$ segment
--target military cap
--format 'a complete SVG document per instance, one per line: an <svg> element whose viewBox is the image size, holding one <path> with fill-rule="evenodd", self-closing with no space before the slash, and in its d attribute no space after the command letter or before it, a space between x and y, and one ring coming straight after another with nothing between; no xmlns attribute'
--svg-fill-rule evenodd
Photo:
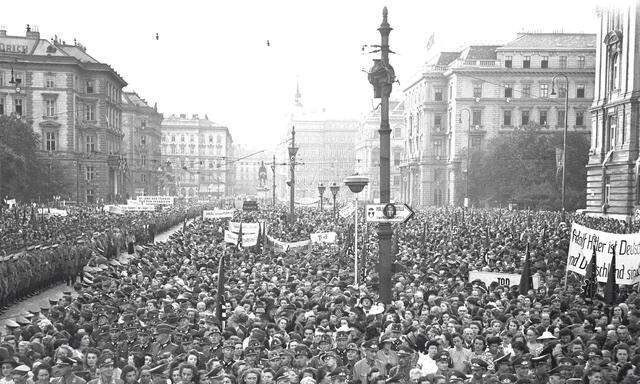
<svg viewBox="0 0 640 384"><path fill-rule="evenodd" d="M58 302L58 300L56 299L51 298L48 300L50 305L53 306L57 304Z"/></svg>
<svg viewBox="0 0 640 384"><path fill-rule="evenodd" d="M14 368L12 372L13 373L20 374L18 375L23 376L29 373L31 370L29 367L23 364Z"/></svg>
<svg viewBox="0 0 640 384"><path fill-rule="evenodd" d="M310 353L308 347L305 345L297 345L294 350L295 356L302 355L309 357L310 355Z"/></svg>
<svg viewBox="0 0 640 384"><path fill-rule="evenodd" d="M5 323L6 327L10 329L15 329L20 327L21 325L17 323L17 322L12 319L8 319Z"/></svg>
<svg viewBox="0 0 640 384"><path fill-rule="evenodd" d="M585 357L586 359L596 357L602 357L602 353L600 349L596 348L588 348L585 352Z"/></svg>
<svg viewBox="0 0 640 384"><path fill-rule="evenodd" d="M502 342L502 338L498 336L493 336L486 339L487 345L496 344L501 344Z"/></svg>
<svg viewBox="0 0 640 384"><path fill-rule="evenodd" d="M401 346L400 348L399 346L397 353L398 357L403 356L412 356L414 351L410 348L406 346Z"/></svg>
<svg viewBox="0 0 640 384"><path fill-rule="evenodd" d="M169 334L173 331L173 327L168 324L164 323L160 324L156 327L156 334Z"/></svg>
<svg viewBox="0 0 640 384"><path fill-rule="evenodd" d="M286 383L290 381L289 377L287 376L286 372L283 371L276 377L275 382L278 383Z"/></svg>
<svg viewBox="0 0 640 384"><path fill-rule="evenodd" d="M30 324L32 323L23 317L17 317L15 320L16 322L22 326L25 326Z"/></svg>
<svg viewBox="0 0 640 384"><path fill-rule="evenodd" d="M329 358L333 358L337 360L338 360L338 358L337 354L333 351L328 351L320 355L320 359L324 361Z"/></svg>
<svg viewBox="0 0 640 384"><path fill-rule="evenodd" d="M516 375L514 374L508 373L504 373L500 375L499 378L500 383L505 384L514 384L516 383L518 379Z"/></svg>
<svg viewBox="0 0 640 384"><path fill-rule="evenodd" d="M488 368L488 364L484 360L477 358L473 358L475 359L471 359L471 368L474 369L483 368L481 369L486 369Z"/></svg>
<svg viewBox="0 0 640 384"><path fill-rule="evenodd" d="M76 361L68 357L64 356L59 356L56 360L56 365L72 365L77 362Z"/></svg>
<svg viewBox="0 0 640 384"><path fill-rule="evenodd" d="M575 361L572 358L563 356L564 357L560 357L557 361L559 366L571 366L575 365Z"/></svg>
<svg viewBox="0 0 640 384"><path fill-rule="evenodd" d="M438 363L440 361L444 361L448 362L450 358L450 354L444 350L437 355L435 359Z"/></svg>
<svg viewBox="0 0 640 384"><path fill-rule="evenodd" d="M467 380L467 376L464 373L457 370L454 370L451 374L449 378L449 383L452 383L463 382Z"/></svg>
<svg viewBox="0 0 640 384"><path fill-rule="evenodd" d="M259 352L259 348L253 347L247 347L244 352L246 356L251 356L258 355L260 351Z"/></svg>
<svg viewBox="0 0 640 384"><path fill-rule="evenodd" d="M320 343L330 343L330 345L333 341L331 337L332 336L328 334L324 334L320 336L319 344Z"/></svg>
<svg viewBox="0 0 640 384"><path fill-rule="evenodd" d="M376 340L370 339L372 340L368 340L363 343L362 346L365 349L373 349L377 350L378 348L378 344Z"/></svg>
<svg viewBox="0 0 640 384"><path fill-rule="evenodd" d="M222 348L230 348L235 349L235 344L236 344L234 340L224 340L223 345L222 343Z"/></svg>
<svg viewBox="0 0 640 384"><path fill-rule="evenodd" d="M390 331L393 332L402 332L402 324L398 323L392 323L390 327Z"/></svg>
<svg viewBox="0 0 640 384"><path fill-rule="evenodd" d="M574 384L583 383L583 379L581 378L570 378L565 381L565 384Z"/></svg>
<svg viewBox="0 0 640 384"><path fill-rule="evenodd" d="M528 360L521 357L514 359L512 363L515 368L525 368L525 369L530 367L530 364Z"/></svg>
<svg viewBox="0 0 640 384"><path fill-rule="evenodd" d="M349 343L346 349L347 351L352 350L360 351L360 348L354 343Z"/></svg>
<svg viewBox="0 0 640 384"><path fill-rule="evenodd" d="M549 363L550 361L551 355L545 354L546 355L541 355L536 357L532 357L531 360L534 366L538 364Z"/></svg>

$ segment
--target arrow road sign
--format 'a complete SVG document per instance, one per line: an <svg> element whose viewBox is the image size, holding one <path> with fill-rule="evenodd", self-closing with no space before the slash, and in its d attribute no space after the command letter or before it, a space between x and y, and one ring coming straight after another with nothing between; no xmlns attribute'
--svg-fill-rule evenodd
<svg viewBox="0 0 640 384"><path fill-rule="evenodd" d="M409 206L403 203L402 204L398 203L395 204L391 203L386 204L371 204L366 206L366 221L369 222L396 223L404 223L413 217L415 213Z"/></svg>

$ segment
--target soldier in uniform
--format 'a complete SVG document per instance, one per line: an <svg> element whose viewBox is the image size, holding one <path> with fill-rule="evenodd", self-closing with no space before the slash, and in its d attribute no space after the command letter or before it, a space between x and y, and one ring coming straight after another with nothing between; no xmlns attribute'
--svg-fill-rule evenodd
<svg viewBox="0 0 640 384"><path fill-rule="evenodd" d="M397 352L398 364L390 369L389 373L389 377L398 382L403 383L407 383L410 381L411 359L413 352L410 348L406 346L401 346Z"/></svg>
<svg viewBox="0 0 640 384"><path fill-rule="evenodd" d="M222 347L222 353L223 355L220 363L225 373L230 374L232 373L232 367L236 361L234 359L235 341L231 340L224 340Z"/></svg>
<svg viewBox="0 0 640 384"><path fill-rule="evenodd" d="M74 360L68 357L64 356L58 356L52 369L52 373L51 384L86 384L86 381L79 377L75 375L73 371L72 366L75 362Z"/></svg>
<svg viewBox="0 0 640 384"><path fill-rule="evenodd" d="M168 324L164 323L158 325L156 329L156 342L152 344L151 348L151 352L153 356L157 358L161 354L166 352L173 353L178 349L178 345L171 342L171 337L172 327Z"/></svg>

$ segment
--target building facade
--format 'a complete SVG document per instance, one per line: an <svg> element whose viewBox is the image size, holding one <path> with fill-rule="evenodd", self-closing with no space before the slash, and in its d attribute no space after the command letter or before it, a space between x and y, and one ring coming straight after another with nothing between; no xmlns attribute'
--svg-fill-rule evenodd
<svg viewBox="0 0 640 384"><path fill-rule="evenodd" d="M219 198L232 195L234 190L235 168L232 137L228 128L210 121L206 115L202 119L195 113L190 119L186 114L173 115L163 119L161 124L162 142L161 154L165 165L171 173L175 184L167 187L169 191L181 197L208 199Z"/></svg>
<svg viewBox="0 0 640 384"><path fill-rule="evenodd" d="M369 179L369 185L361 192L360 196L364 201L379 202L380 190L379 178L380 174L380 138L379 134L380 124L380 109L376 108L368 113L360 124L356 144L356 170L359 174L366 175ZM391 201L401 202L401 178L400 165L404 158L404 137L405 131L404 102L392 100L389 107L389 122L391 130L391 144L390 175Z"/></svg>
<svg viewBox="0 0 640 384"><path fill-rule="evenodd" d="M632 4L600 10L599 15L600 22L597 34L597 48L595 80L595 95L591 109L592 130L589 162L587 166L587 213L624 219L632 216L640 203L640 176L638 95L640 91L640 59L638 59L638 34L640 30L639 1Z"/></svg>
<svg viewBox="0 0 640 384"><path fill-rule="evenodd" d="M163 163L161 157L161 130L162 114L158 113L157 106L152 107L135 92L122 92L122 99L123 110L122 121L124 135L123 146L126 157L127 165L125 179L130 199L142 195L159 195L164 192L162 188L164 183L163 172Z"/></svg>
<svg viewBox="0 0 640 384"><path fill-rule="evenodd" d="M76 42L72 45L58 39L48 40L41 39L38 31L28 26L25 36L8 36L6 30L0 28L0 114L12 114L26 120L40 136L40 156L51 163L56 162L63 171L65 188L64 199L86 202L125 200L128 193L125 181L127 163L122 148L124 134L122 126L122 89L128 83L110 66L95 59L87 53L85 47Z"/></svg>
<svg viewBox="0 0 640 384"><path fill-rule="evenodd" d="M470 46L459 52L442 52L426 63L424 73L405 89L405 120L407 125L405 143L405 160L402 164L402 199L416 206L443 205L462 205L466 196L466 160L469 153L486 148L487 143L498 135L511 132L525 126L538 125L540 134L551 134L564 131L564 114L568 112L568 130L590 135L591 125L588 113L594 94L595 51L595 34L523 33L511 42L501 45ZM563 76L557 80L558 97L552 97L552 79L557 73L568 76L569 111L563 110L566 85ZM468 196L473 203L482 203Z"/></svg>

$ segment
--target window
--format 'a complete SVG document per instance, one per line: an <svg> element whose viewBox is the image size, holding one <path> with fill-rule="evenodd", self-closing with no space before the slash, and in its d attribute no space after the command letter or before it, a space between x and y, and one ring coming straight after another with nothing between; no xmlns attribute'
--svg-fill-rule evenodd
<svg viewBox="0 0 640 384"><path fill-rule="evenodd" d="M475 136L471 138L470 143L470 148L473 152L474 151L480 150L481 146L481 137L480 137Z"/></svg>
<svg viewBox="0 0 640 384"><path fill-rule="evenodd" d="M142 129L146 129L147 125L147 121L146 120L142 120L141 123L141 127Z"/></svg>
<svg viewBox="0 0 640 384"><path fill-rule="evenodd" d="M619 65L618 61L619 59L619 55L618 53L614 53L611 57L610 72L610 91L614 91L614 90L618 89L618 85Z"/></svg>
<svg viewBox="0 0 640 384"><path fill-rule="evenodd" d="M530 112L527 110L525 110L521 112L521 123L524 127L524 125L528 125L529 123Z"/></svg>
<svg viewBox="0 0 640 384"><path fill-rule="evenodd" d="M209 144L213 144L213 136L209 136Z"/></svg>
<svg viewBox="0 0 640 384"><path fill-rule="evenodd" d="M0 86L4 86L4 72L0 71Z"/></svg>
<svg viewBox="0 0 640 384"><path fill-rule="evenodd" d="M434 93L434 100L437 101L443 101L443 95L442 88L435 88Z"/></svg>
<svg viewBox="0 0 640 384"><path fill-rule="evenodd" d="M87 189L86 192L86 196L87 202L92 203L94 202L94 193L93 189Z"/></svg>
<svg viewBox="0 0 640 384"><path fill-rule="evenodd" d="M434 140L434 155L438 158L442 157L443 156L442 149L442 140L438 139L439 140Z"/></svg>
<svg viewBox="0 0 640 384"><path fill-rule="evenodd" d="M584 112L580 111L576 112L576 126L581 127L585 126L584 125Z"/></svg>
<svg viewBox="0 0 640 384"><path fill-rule="evenodd" d="M55 151L56 149L56 136L55 132L45 132L45 149L48 151Z"/></svg>
<svg viewBox="0 0 640 384"><path fill-rule="evenodd" d="M548 113L546 110L543 110L539 111L539 124L542 126L547 126L548 122Z"/></svg>
<svg viewBox="0 0 640 384"><path fill-rule="evenodd" d="M440 131L442 130L442 114L437 113L435 114L434 115L434 129L439 132Z"/></svg>
<svg viewBox="0 0 640 384"><path fill-rule="evenodd" d="M141 155L141 164L144 168L147 164L147 162L146 155Z"/></svg>
<svg viewBox="0 0 640 384"><path fill-rule="evenodd" d="M394 166L399 166L401 162L401 152L399 151L394 151L393 154L394 162Z"/></svg>
<svg viewBox="0 0 640 384"><path fill-rule="evenodd" d="M55 109L56 101L53 99L45 99L45 116L48 117L54 117L55 115Z"/></svg>
<svg viewBox="0 0 640 384"><path fill-rule="evenodd" d="M95 177L95 170L93 166L86 166L86 180L89 181L93 181Z"/></svg>
<svg viewBox="0 0 640 384"><path fill-rule="evenodd" d="M89 135L87 136L86 137L86 152L90 153L91 152L95 152L95 145L96 145L94 136Z"/></svg>
<svg viewBox="0 0 640 384"><path fill-rule="evenodd" d="M567 68L567 56L560 56L559 59L559 67L562 68Z"/></svg>
<svg viewBox="0 0 640 384"><path fill-rule="evenodd" d="M482 124L482 111L478 110L474 110L472 116L472 123L474 127L477 126L481 126Z"/></svg>
<svg viewBox="0 0 640 384"><path fill-rule="evenodd" d="M185 141L185 137L183 134L181 137L181 142L184 143Z"/></svg>
<svg viewBox="0 0 640 384"><path fill-rule="evenodd" d="M93 80L87 80L86 83L86 92L87 94L91 94L95 93L95 81Z"/></svg>
<svg viewBox="0 0 640 384"><path fill-rule="evenodd" d="M548 98L549 96L549 85L547 84L540 84L540 97L543 98Z"/></svg>
<svg viewBox="0 0 640 384"><path fill-rule="evenodd" d="M505 68L512 68L512 56L505 56L504 64Z"/></svg>
<svg viewBox="0 0 640 384"><path fill-rule="evenodd" d="M402 127L400 126L396 126L393 130L393 138L399 139L402 138Z"/></svg>
<svg viewBox="0 0 640 384"><path fill-rule="evenodd" d="M564 127L565 123L565 110L558 110L557 113L557 127Z"/></svg>
<svg viewBox="0 0 640 384"><path fill-rule="evenodd" d="M0 97L0 115L4 115L5 113L5 99L4 97Z"/></svg>
<svg viewBox="0 0 640 384"><path fill-rule="evenodd" d="M171 146L171 154L174 155L176 154L176 150L175 146Z"/></svg>
<svg viewBox="0 0 640 384"><path fill-rule="evenodd" d="M393 185L396 185L397 186L401 184L401 177L399 176L394 176L393 179Z"/></svg>
<svg viewBox="0 0 640 384"><path fill-rule="evenodd" d="M54 75L53 75L50 74L45 76L45 87L48 88L54 88L55 86L55 80Z"/></svg>
<svg viewBox="0 0 640 384"><path fill-rule="evenodd" d="M513 90L512 85L508 84L504 87L504 97L507 98L512 98L513 96Z"/></svg>
<svg viewBox="0 0 640 384"><path fill-rule="evenodd" d="M584 98L585 96L585 84L579 84L577 85L576 94L576 98Z"/></svg>
<svg viewBox="0 0 640 384"><path fill-rule="evenodd" d="M175 139L175 135L171 135L171 142L175 142L176 140Z"/></svg>
<svg viewBox="0 0 640 384"><path fill-rule="evenodd" d="M195 137L196 136L192 135L190 137L190 142L193 143L195 139Z"/></svg>
<svg viewBox="0 0 640 384"><path fill-rule="evenodd" d="M523 63L523 68L530 68L531 61L531 57L529 56L524 56Z"/></svg>
<svg viewBox="0 0 640 384"><path fill-rule="evenodd" d="M548 68L548 64L549 60L548 56L542 56L541 63L541 68Z"/></svg>
<svg viewBox="0 0 640 384"><path fill-rule="evenodd" d="M482 97L482 83L480 82L475 82L473 85L473 96L474 98L478 98Z"/></svg>
<svg viewBox="0 0 640 384"><path fill-rule="evenodd" d="M23 99L19 98L15 98L17 99L14 99L14 111L16 115L21 116L22 116L23 112Z"/></svg>
<svg viewBox="0 0 640 384"><path fill-rule="evenodd" d="M217 144L221 144L222 140L222 137L218 135L217 138Z"/></svg>
<svg viewBox="0 0 640 384"><path fill-rule="evenodd" d="M512 124L511 122L512 114L511 110L504 110L503 113L503 125L506 126L511 126Z"/></svg>
<svg viewBox="0 0 640 384"><path fill-rule="evenodd" d="M615 115L612 115L608 117L607 125L608 124L609 143L607 150L609 150L615 148L616 142L616 141L617 120Z"/></svg>
<svg viewBox="0 0 640 384"><path fill-rule="evenodd" d="M142 146L146 146L146 134L145 136L144 134L140 136L140 145Z"/></svg>
<svg viewBox="0 0 640 384"><path fill-rule="evenodd" d="M610 175L609 177L608 175L604 177L603 190L603 204L608 205L609 205L610 201L611 188L611 184Z"/></svg>
<svg viewBox="0 0 640 384"><path fill-rule="evenodd" d="M585 68L585 56L578 56L578 68Z"/></svg>
<svg viewBox="0 0 640 384"><path fill-rule="evenodd" d="M88 121L95 121L95 105L91 104L85 104L85 120Z"/></svg>
<svg viewBox="0 0 640 384"><path fill-rule="evenodd" d="M531 92L531 85L529 84L523 84L522 87L522 92L521 97L524 98L530 98Z"/></svg>

